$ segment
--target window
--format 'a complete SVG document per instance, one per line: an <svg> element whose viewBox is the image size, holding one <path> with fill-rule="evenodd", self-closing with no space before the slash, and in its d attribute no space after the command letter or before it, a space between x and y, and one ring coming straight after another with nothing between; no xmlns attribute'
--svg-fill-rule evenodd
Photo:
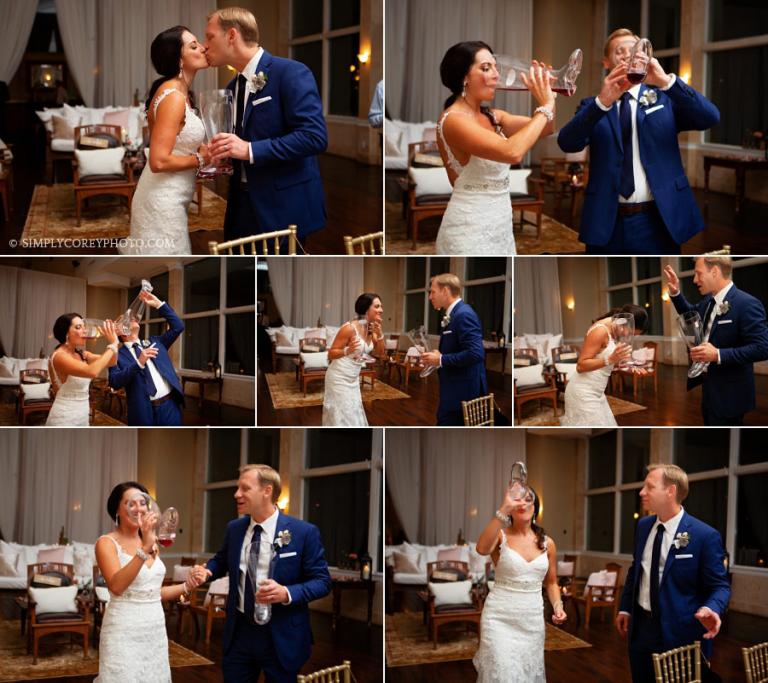
<svg viewBox="0 0 768 683"><path fill-rule="evenodd" d="M660 258L642 258L614 257L608 259L605 276L607 281L608 309L619 308L627 304L634 304L645 308L648 316L648 324L644 336L663 336L663 306L662 293L663 287Z"/></svg>
<svg viewBox="0 0 768 683"><path fill-rule="evenodd" d="M651 429L626 429L621 432L623 444L622 457L622 483L643 482L647 473L646 468L649 463L650 457Z"/></svg>
<svg viewBox="0 0 768 683"><path fill-rule="evenodd" d="M588 497L588 509L587 548L592 551L613 552L614 524L614 493L598 494Z"/></svg>
<svg viewBox="0 0 768 683"><path fill-rule="evenodd" d="M729 462L729 451L730 429L680 429L675 431L674 462L688 473L702 472L727 467Z"/></svg>
<svg viewBox="0 0 768 683"><path fill-rule="evenodd" d="M291 0L291 53L293 58L304 63L314 74L322 100L324 112L329 115L357 117L359 113L359 96L360 64L357 56L360 51L360 0Z"/></svg>
<svg viewBox="0 0 768 683"><path fill-rule="evenodd" d="M615 457L616 451L617 431L611 431L590 439L589 450L588 487L592 489L614 485L616 477L616 461Z"/></svg>
<svg viewBox="0 0 768 683"><path fill-rule="evenodd" d="M736 564L755 567L766 567L768 562L768 517L765 513L765 493L768 488L768 471L758 474L747 475L739 478L737 519L736 528Z"/></svg>

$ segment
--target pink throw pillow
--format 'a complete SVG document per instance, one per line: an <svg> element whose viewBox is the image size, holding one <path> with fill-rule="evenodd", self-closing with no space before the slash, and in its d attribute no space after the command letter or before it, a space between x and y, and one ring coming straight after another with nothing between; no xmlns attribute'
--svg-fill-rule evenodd
<svg viewBox="0 0 768 683"><path fill-rule="evenodd" d="M105 113L103 123L107 125L117 125L124 129L128 130L130 110L126 109Z"/></svg>
<svg viewBox="0 0 768 683"><path fill-rule="evenodd" d="M437 561L464 561L462 550L462 548L458 547L452 548L439 550L437 556Z"/></svg>
<svg viewBox="0 0 768 683"><path fill-rule="evenodd" d="M65 547L61 546L61 547L46 549L42 549L38 551L37 562L42 563L48 562L55 563L65 563Z"/></svg>

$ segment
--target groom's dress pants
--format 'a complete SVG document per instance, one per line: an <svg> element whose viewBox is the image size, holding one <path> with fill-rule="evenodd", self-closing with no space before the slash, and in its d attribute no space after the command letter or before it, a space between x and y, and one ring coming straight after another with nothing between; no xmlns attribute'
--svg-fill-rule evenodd
<svg viewBox="0 0 768 683"><path fill-rule="evenodd" d="M744 414L734 415L723 415L713 408L713 401L709 399L710 392L716 392L716 388L713 388L705 381L702 386L702 415L705 426L743 426Z"/></svg>
<svg viewBox="0 0 768 683"><path fill-rule="evenodd" d="M183 414L180 404L172 397L157 405L153 405L152 410L153 426L181 426L183 423Z"/></svg>
<svg viewBox="0 0 768 683"><path fill-rule="evenodd" d="M281 666L276 653L269 624L261 626L251 622L240 612L236 610L236 623L231 646L224 656L222 667L225 683L257 683L260 673L264 672L267 683L295 683L298 672L288 672Z"/></svg>
<svg viewBox="0 0 768 683"><path fill-rule="evenodd" d="M629 656L633 683L654 683L655 679L652 654L665 651L660 620L654 620L651 614L636 604L633 616L634 623L632 627L632 638L629 644Z"/></svg>
<svg viewBox="0 0 768 683"><path fill-rule="evenodd" d="M681 253L680 245L673 240L654 202L649 210L627 215L618 214L610 241L605 245L586 245L586 254L599 255L634 254L672 255Z"/></svg>

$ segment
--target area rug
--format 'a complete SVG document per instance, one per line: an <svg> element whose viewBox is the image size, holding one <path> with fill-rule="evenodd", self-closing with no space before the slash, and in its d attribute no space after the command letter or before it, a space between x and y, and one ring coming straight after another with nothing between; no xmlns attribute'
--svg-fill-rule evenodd
<svg viewBox="0 0 768 683"><path fill-rule="evenodd" d="M560 424L559 419L564 414L564 407L561 400L558 405L558 417L553 417L551 402L546 404L542 401L541 406L536 409L536 412L526 415L521 422L516 419L514 425L532 427L545 426L557 426ZM618 416L631 413L647 410L648 407L609 395L608 394L607 399L614 416Z"/></svg>
<svg viewBox="0 0 768 683"><path fill-rule="evenodd" d="M0 426L19 426L18 414L13 403L0 404ZM95 410L91 426L125 426L125 424L113 418L107 414L99 410ZM45 423L46 415L42 413L30 413L27 418L27 425L31 426L38 425L42 425Z"/></svg>
<svg viewBox="0 0 768 683"><path fill-rule="evenodd" d="M306 397L299 383L295 378L295 373L268 373L264 375L266 379L273 405L276 409L291 408L299 408L323 405L324 383L319 381L308 384ZM372 390L367 380L361 389L363 402L370 402L376 400L401 399L409 398L408 394L404 393L377 379Z"/></svg>
<svg viewBox="0 0 768 683"><path fill-rule="evenodd" d="M113 239L127 237L130 231L130 219L125 202L114 196L102 196L91 198L88 207L82 206L81 227L76 226L74 190L71 182L49 186L36 184L22 235L22 240L75 238L80 239ZM190 204L189 231L222 229L226 207L226 201L204 186L203 191L203 214L198 216L196 203Z"/></svg>
<svg viewBox="0 0 768 683"><path fill-rule="evenodd" d="M11 621L0 621L0 681L20 681L53 678L94 675L98 674L98 650L89 645L89 655L87 659L83 659L82 640L75 636L70 644L70 634L48 636L40 641L38 663L34 665L32 655L26 653L26 637L22 638L18 619ZM199 655L173 641L169 641L169 656L171 668L194 666L214 665L213 661Z"/></svg>
<svg viewBox="0 0 768 683"><path fill-rule="evenodd" d="M397 667L472 659L478 647L477 633L471 625L468 631L464 623L447 624L440 627L437 648L433 647L432 641L428 639L427 629L423 622L422 613L408 612L399 612L386 617L386 662L388 667ZM592 647L590 644L553 625L546 623L545 651L550 651Z"/></svg>

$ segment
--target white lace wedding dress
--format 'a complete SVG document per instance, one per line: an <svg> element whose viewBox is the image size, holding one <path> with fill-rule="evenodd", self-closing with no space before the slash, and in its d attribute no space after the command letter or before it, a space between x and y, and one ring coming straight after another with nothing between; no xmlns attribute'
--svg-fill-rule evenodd
<svg viewBox="0 0 768 683"><path fill-rule="evenodd" d="M369 426L362 401L359 376L364 364L357 362L353 354L335 359L330 363L325 376L325 388L322 419L322 426ZM373 351L373 343L366 344L359 332L356 324L352 324L360 346L358 352L369 354Z"/></svg>
<svg viewBox="0 0 768 683"><path fill-rule="evenodd" d="M188 209L195 189L196 173L195 169L171 172L153 172L148 162L142 170L132 202L131 211L131 228L128 244L119 250L121 254L140 254L187 255L191 253L188 225ZM173 156L187 156L196 152L204 140L205 132L202 121L186 102L185 122L177 138L172 152ZM154 117L161 101L173 92L175 97L185 97L181 91L166 88L154 101Z"/></svg>
<svg viewBox="0 0 768 683"><path fill-rule="evenodd" d="M478 672L478 683L546 683L544 659L545 625L542 586L549 564L546 551L547 541L545 537L545 550L530 562L525 561L518 553L509 547L504 532L500 529L500 542L499 557L495 569L495 583L485 602L482 613L480 646L475 655L473 662Z"/></svg>
<svg viewBox="0 0 768 683"><path fill-rule="evenodd" d="M509 164L471 156L467 164L463 167L454 156L443 135L443 123L449 114L465 115L460 112L446 111L437 123L437 133L445 149L450 167L457 175L451 197L441 223L436 243L436 253L443 255L515 255L515 249L509 180ZM503 137L503 133L497 124L497 133Z"/></svg>
<svg viewBox="0 0 768 683"><path fill-rule="evenodd" d="M144 565L130 586L119 596L110 593L110 600L103 619L99 644L99 676L94 680L99 683L133 683L137 681L151 681L155 683L171 683L165 617L160 597L160 593L166 569L161 559L157 556L151 566ZM123 567L133 559L133 555L127 554L114 537L108 536L116 545L120 566Z"/></svg>
<svg viewBox="0 0 768 683"><path fill-rule="evenodd" d="M560 419L560 426L616 426L617 424L605 394L606 386L613 369L613 365L607 365L597 370L582 373L574 372L567 383L565 393L565 414ZM610 335L610 331L607 326L601 323L597 323L588 329L587 335L597 327L603 327L608 331L609 339L605 348L595 358L607 359L614 352L616 345L615 341Z"/></svg>
<svg viewBox="0 0 768 683"><path fill-rule="evenodd" d="M49 361L49 368L58 387L53 404L46 421L46 426L89 426L90 422L89 387L91 379L69 375L64 383L60 382L54 366L54 358L57 352L55 350Z"/></svg>

